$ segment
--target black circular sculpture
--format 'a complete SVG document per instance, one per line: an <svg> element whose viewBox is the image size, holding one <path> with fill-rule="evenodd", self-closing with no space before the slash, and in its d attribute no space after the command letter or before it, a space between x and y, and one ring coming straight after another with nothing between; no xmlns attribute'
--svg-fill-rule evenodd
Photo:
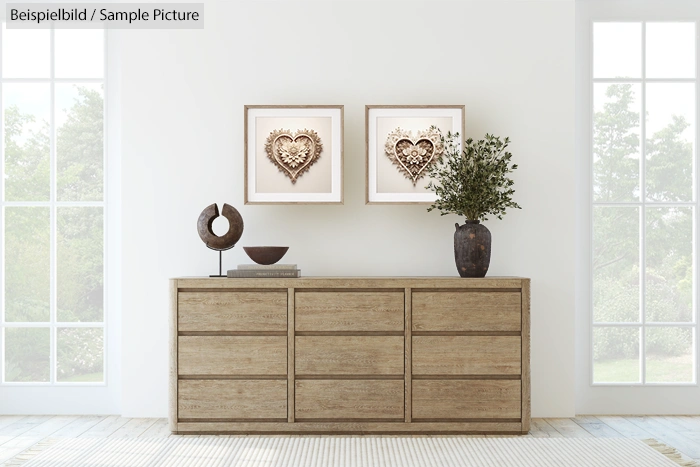
<svg viewBox="0 0 700 467"><path fill-rule="evenodd" d="M218 236L213 232L212 227L214 220L220 215L216 203L208 206L203 210L198 219L197 226L198 232L200 237L207 247L213 250L219 251L219 275L212 275L209 277L227 277L222 274L222 251L233 248L242 235L244 227L243 219L240 214L235 208L228 204L224 203L221 213L229 222L229 228L226 234L222 236Z"/></svg>

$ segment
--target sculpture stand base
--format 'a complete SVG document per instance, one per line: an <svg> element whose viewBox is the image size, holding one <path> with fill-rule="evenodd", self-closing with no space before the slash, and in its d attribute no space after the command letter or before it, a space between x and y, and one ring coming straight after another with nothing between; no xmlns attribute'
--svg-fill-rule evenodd
<svg viewBox="0 0 700 467"><path fill-rule="evenodd" d="M219 278L223 278L227 277L227 275L223 275L222 272L222 250L219 250L219 274L217 275L210 275L209 277L213 278L217 277Z"/></svg>

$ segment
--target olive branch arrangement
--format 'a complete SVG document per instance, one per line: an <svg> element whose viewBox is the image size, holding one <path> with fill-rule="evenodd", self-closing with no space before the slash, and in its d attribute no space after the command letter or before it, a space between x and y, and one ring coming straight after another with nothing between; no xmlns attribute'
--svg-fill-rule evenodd
<svg viewBox="0 0 700 467"><path fill-rule="evenodd" d="M471 137L465 141L464 148L460 150L459 133L448 132L446 137L441 134L441 139L445 147L444 153L429 169L428 174L432 179L426 188L436 192L437 200L426 210L431 211L437 208L443 216L452 213L465 216L468 221L486 221L489 215L495 215L499 220L505 215L507 208L522 208L512 200L514 192L514 182L508 175L518 168L517 164L511 164L512 153L506 151L511 140L507 137L503 140L499 137L487 133L484 139L475 141Z"/></svg>

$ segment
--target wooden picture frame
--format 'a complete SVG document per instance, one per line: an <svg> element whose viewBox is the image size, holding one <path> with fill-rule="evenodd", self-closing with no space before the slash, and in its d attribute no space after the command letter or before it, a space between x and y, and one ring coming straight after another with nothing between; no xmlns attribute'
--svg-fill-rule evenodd
<svg viewBox="0 0 700 467"><path fill-rule="evenodd" d="M244 110L244 204L343 204L343 146L344 106L338 105L245 105Z"/></svg>
<svg viewBox="0 0 700 467"><path fill-rule="evenodd" d="M426 174L427 169L437 158L442 150L438 134L429 128L434 125L446 136L448 131L454 133L459 131L461 143L464 141L465 123L465 105L366 105L365 110L365 164L366 184L365 197L366 204L432 204L436 199L435 194L426 188L429 180Z"/></svg>

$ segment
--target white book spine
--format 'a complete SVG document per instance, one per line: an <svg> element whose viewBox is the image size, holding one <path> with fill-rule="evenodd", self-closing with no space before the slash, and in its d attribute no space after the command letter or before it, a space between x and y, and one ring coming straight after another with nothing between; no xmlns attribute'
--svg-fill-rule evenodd
<svg viewBox="0 0 700 467"><path fill-rule="evenodd" d="M229 270L227 273L227 277L232 278L294 278L301 277L301 270Z"/></svg>

